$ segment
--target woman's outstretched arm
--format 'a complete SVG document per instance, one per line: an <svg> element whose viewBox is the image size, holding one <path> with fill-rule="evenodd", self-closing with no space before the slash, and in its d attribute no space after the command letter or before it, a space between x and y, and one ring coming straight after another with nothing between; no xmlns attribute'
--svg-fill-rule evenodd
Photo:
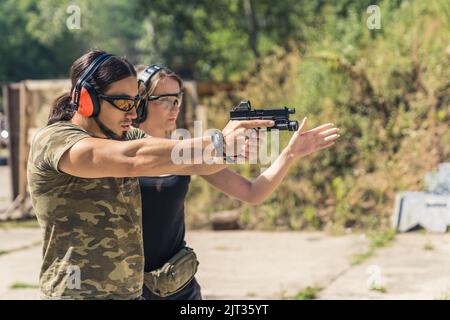
<svg viewBox="0 0 450 320"><path fill-rule="evenodd" d="M304 131L306 124L306 117L297 132L295 132L286 148L284 149L271 166L256 178L251 181L227 168L213 174L202 177L216 188L230 196L251 204L258 205L265 201L278 186L286 175L291 165L298 159L317 151L331 147L339 136L339 129L335 128L333 124L325 124L308 131Z"/></svg>

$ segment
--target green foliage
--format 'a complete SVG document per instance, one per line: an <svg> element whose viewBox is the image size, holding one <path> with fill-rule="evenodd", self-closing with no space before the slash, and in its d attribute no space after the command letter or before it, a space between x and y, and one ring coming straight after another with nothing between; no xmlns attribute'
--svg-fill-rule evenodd
<svg viewBox="0 0 450 320"><path fill-rule="evenodd" d="M369 30L366 26L367 13L350 8L344 16L338 6L323 5L316 19L322 23L311 24L311 29L305 29L305 43L292 42L286 47L274 47L270 53L261 59L259 70L251 70L244 78L244 88L208 101L209 105L230 106L245 98L250 99L255 107L282 105L296 106L298 121L307 114L310 128L325 122L332 122L341 128L341 139L332 149L309 156L295 163L286 179L264 204L252 210L251 217L246 205L241 205L246 214L245 220L249 228L316 228L317 224L325 229L335 231L351 228L381 229L389 226L396 192L407 190L420 190L426 172L436 167L438 163L448 161L450 154L450 132L447 127L450 116L450 68L450 53L448 45L450 41L450 4L444 0L431 3L416 1L393 2L385 1L379 3L382 16L382 30ZM222 197L213 191L207 202L210 209ZM257 167L244 173L252 178L259 173ZM215 109L211 107L214 117L224 113L223 107ZM282 133L282 146L286 145L289 134Z"/></svg>
<svg viewBox="0 0 450 320"><path fill-rule="evenodd" d="M362 264L364 262L370 258L375 254L375 250L372 248L371 247L368 251L358 254L352 257L351 261L351 265L353 266Z"/></svg>
<svg viewBox="0 0 450 320"><path fill-rule="evenodd" d="M369 233L370 244L371 242L371 247L376 248L380 248L388 246L394 240L396 235L396 231L392 229L388 229L388 230L377 232L370 234Z"/></svg>
<svg viewBox="0 0 450 320"><path fill-rule="evenodd" d="M295 295L294 299L297 300L312 300L317 298L318 294L322 289L321 287L315 286L311 287L309 286L304 289L300 291Z"/></svg>
<svg viewBox="0 0 450 320"><path fill-rule="evenodd" d="M438 297L433 300L450 300L450 296L448 292L442 292Z"/></svg>
<svg viewBox="0 0 450 320"><path fill-rule="evenodd" d="M67 73L69 64L68 62L74 58L73 52L76 45L70 41L66 41L62 38L56 38L51 44L45 43L36 38L34 34L27 27L31 13L37 10L37 1L29 0L23 0L19 1L11 0L4 0L0 2L0 40L2 44L0 47L0 81L13 81L28 78L44 78L60 76Z"/></svg>
<svg viewBox="0 0 450 320"><path fill-rule="evenodd" d="M20 282L16 282L9 286L11 287L8 288L13 289L38 289L39 287L39 285L32 284Z"/></svg>
<svg viewBox="0 0 450 320"><path fill-rule="evenodd" d="M394 240L396 235L396 231L392 229L386 229L388 230L377 231L373 231L368 234L368 237L370 242L369 249L365 252L356 255L352 257L351 265L357 265L361 264L374 255L376 251L376 249L386 247L390 245Z"/></svg>
<svg viewBox="0 0 450 320"><path fill-rule="evenodd" d="M278 46L288 49L290 39L300 43L314 37L316 28L323 24L322 13L327 7L332 9L337 18L345 17L353 12L363 12L372 1L346 1L318 0L310 1L288 0L276 3L272 0L231 0L182 2L174 0L131 1L123 0L98 1L78 0L3 0L0 4L0 34L2 41L0 69L0 81L11 81L28 78L49 78L66 76L68 67L74 59L91 48L97 48L128 56L135 63L165 63L185 77L224 81L238 81L247 70L259 66L260 58L272 52ZM79 6L81 15L81 29L68 30L65 22L73 13L66 11L69 5Z"/></svg>
<svg viewBox="0 0 450 320"><path fill-rule="evenodd" d="M429 241L427 241L423 246L423 250L428 251L433 251L435 248L433 244Z"/></svg>
<svg viewBox="0 0 450 320"><path fill-rule="evenodd" d="M375 291L382 293L387 293L387 289L384 287L380 287L372 286L370 289L370 290Z"/></svg>
<svg viewBox="0 0 450 320"><path fill-rule="evenodd" d="M30 219L28 220L6 221L4 221L0 222L0 229L4 229L21 228L39 228L39 224L37 220L35 219Z"/></svg>
<svg viewBox="0 0 450 320"><path fill-rule="evenodd" d="M244 204L217 191L200 178L193 179L186 208L191 224L199 226L206 224L210 213L220 210L238 209L242 212L241 222L246 228L281 229L324 229L338 232L350 228L380 229L388 225L396 192L404 190L420 190L425 173L450 156L449 106L450 52L450 2L443 0L430 2L416 1L375 1L289 0L278 2L271 0L248 0L179 2L175 0L133 1L120 0L102 1L76 0L2 0L0 4L0 81L14 81L29 78L45 78L66 77L68 69L73 60L91 48L97 48L128 56L133 63L165 63L185 77L231 82L239 85L232 93L220 93L201 102L209 106L210 124L218 129L226 123L228 108L243 98L250 99L255 107L291 105L297 108L297 121L307 114L310 128L325 122L332 122L341 128L341 140L332 149L312 155L295 163L289 175L263 205L256 207ZM366 7L377 3L381 9L381 30L368 30ZM71 4L79 5L81 12L81 29L69 30L66 25L67 7ZM258 166L243 166L235 169L251 179L260 173ZM291 134L281 133L281 148L287 144Z"/></svg>

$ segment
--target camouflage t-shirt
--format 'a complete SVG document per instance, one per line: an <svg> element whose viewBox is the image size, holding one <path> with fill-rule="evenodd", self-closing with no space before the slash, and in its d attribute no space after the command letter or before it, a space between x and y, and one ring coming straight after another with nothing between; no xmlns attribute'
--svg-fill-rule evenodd
<svg viewBox="0 0 450 320"><path fill-rule="evenodd" d="M42 299L133 299L141 296L144 263L143 254L140 189L137 178L98 178L90 179L77 177L58 171L58 163L63 154L81 139L91 137L85 130L69 122L57 122L38 131L32 142L27 166L28 183L33 207L44 233L43 252L43 262L40 275L40 286ZM145 137L145 132L132 127L127 134L127 141Z"/></svg>

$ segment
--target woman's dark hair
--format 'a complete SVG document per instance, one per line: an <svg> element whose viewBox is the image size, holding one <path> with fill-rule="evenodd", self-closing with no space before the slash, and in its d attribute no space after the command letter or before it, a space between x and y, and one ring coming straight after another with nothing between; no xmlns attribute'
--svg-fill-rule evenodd
<svg viewBox="0 0 450 320"><path fill-rule="evenodd" d="M136 76L136 72L133 65L125 58L121 57L113 56L104 61L88 82L93 85L96 90L102 93L108 90L109 86L113 83L131 76ZM65 93L56 99L53 103L48 119L47 126L59 121L69 121L73 116L75 111L71 103L71 93L67 93ZM78 58L72 65L70 71L70 76L72 87L71 92L75 86L78 80L89 66L97 57L106 52L102 51L97 50L91 51Z"/></svg>

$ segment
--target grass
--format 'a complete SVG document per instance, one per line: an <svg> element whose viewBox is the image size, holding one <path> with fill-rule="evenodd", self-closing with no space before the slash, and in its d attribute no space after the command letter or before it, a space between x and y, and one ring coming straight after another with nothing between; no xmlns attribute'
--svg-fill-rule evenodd
<svg viewBox="0 0 450 320"><path fill-rule="evenodd" d="M26 283L20 282L16 282L16 283L11 284L9 288L14 290L17 289L38 289L39 287L39 285Z"/></svg>
<svg viewBox="0 0 450 320"><path fill-rule="evenodd" d="M450 297L448 293L446 292L443 293L438 297L434 300L450 300Z"/></svg>
<svg viewBox="0 0 450 320"><path fill-rule="evenodd" d="M378 287L374 286L369 289L372 291L376 291L382 293L386 293L387 291L388 290L384 287Z"/></svg>
<svg viewBox="0 0 450 320"><path fill-rule="evenodd" d="M362 264L363 262L372 257L375 253L375 249L371 248L369 250L363 253L354 255L352 258L351 265L354 266Z"/></svg>
<svg viewBox="0 0 450 320"><path fill-rule="evenodd" d="M378 248L385 247L391 244L395 238L397 232L393 229L389 229L381 232L378 232L368 237L371 241L371 246L375 248Z"/></svg>
<svg viewBox="0 0 450 320"><path fill-rule="evenodd" d="M386 247L394 241L396 233L395 229L388 229L388 230L376 232L368 235L370 242L369 248L366 252L353 256L351 263L352 267L353 266L361 264L365 261L373 256L378 248Z"/></svg>
<svg viewBox="0 0 450 320"><path fill-rule="evenodd" d="M289 298L287 295L287 291L285 289L281 289L279 294L280 296L280 298L281 300L285 300Z"/></svg>
<svg viewBox="0 0 450 320"><path fill-rule="evenodd" d="M35 219L27 219L29 220L24 220L10 221L0 222L0 229L4 229L21 228L39 228L39 224L37 220Z"/></svg>
<svg viewBox="0 0 450 320"><path fill-rule="evenodd" d="M318 293L323 290L323 288L319 286L309 286L304 289L300 290L295 296L294 299L297 300L312 300L317 298L318 297Z"/></svg>
<svg viewBox="0 0 450 320"><path fill-rule="evenodd" d="M423 250L427 251L431 251L435 249L433 244L429 241L428 241L424 244L423 249Z"/></svg>

